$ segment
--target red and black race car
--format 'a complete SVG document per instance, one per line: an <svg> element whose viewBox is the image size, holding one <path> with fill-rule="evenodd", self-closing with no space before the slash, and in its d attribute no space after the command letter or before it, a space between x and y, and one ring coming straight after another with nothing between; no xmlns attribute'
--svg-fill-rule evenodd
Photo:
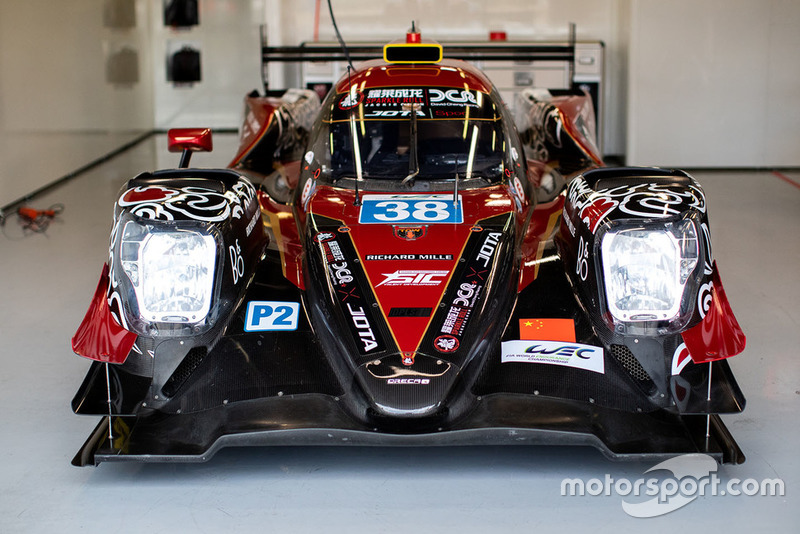
<svg viewBox="0 0 800 534"><path fill-rule="evenodd" d="M105 416L74 460L76 466L112 461L204 461L224 446L285 444L360 445L564 444L592 445L614 458L662 457L702 451L722 462L742 462L744 457L717 414L741 412L745 402L725 359L744 350L744 337L729 308L712 254L705 198L699 183L682 170L604 167L595 144L592 100L582 91L527 92L518 99L515 120L489 79L469 62L442 58L442 46L412 38L384 48L384 58L365 61L342 78L321 102L313 91L291 90L279 97L249 95L239 151L227 170L187 168L191 151L211 149L209 130L171 130L169 150L185 152L179 169L143 173L126 183L116 204L108 259L89 311L73 339L73 351L94 361L72 404L76 413Z"/></svg>

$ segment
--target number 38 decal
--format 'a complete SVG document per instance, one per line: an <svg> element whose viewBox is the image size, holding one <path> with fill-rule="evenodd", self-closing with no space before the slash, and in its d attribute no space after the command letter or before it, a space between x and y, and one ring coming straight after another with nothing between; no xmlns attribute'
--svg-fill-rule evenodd
<svg viewBox="0 0 800 534"><path fill-rule="evenodd" d="M412 223L421 224L444 223L463 223L462 199L459 194L456 206L453 202L453 195L447 194L440 195L363 195L362 200L362 205L359 217L359 223Z"/></svg>
<svg viewBox="0 0 800 534"><path fill-rule="evenodd" d="M298 325L299 309L299 303L295 302L267 301L252 301L248 303L244 330L248 332L261 331L286 330L296 330Z"/></svg>

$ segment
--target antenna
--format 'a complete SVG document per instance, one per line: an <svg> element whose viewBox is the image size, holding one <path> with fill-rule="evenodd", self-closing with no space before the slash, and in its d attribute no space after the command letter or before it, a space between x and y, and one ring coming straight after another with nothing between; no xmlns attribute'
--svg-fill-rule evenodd
<svg viewBox="0 0 800 534"><path fill-rule="evenodd" d="M410 187L413 187L415 179L420 171L417 150L418 137L417 130L417 114L420 104L410 103L412 104L405 104L402 108L410 110L410 122L409 143L410 147L409 156L409 168L408 175L402 180L401 184L410 184Z"/></svg>
<svg viewBox="0 0 800 534"><path fill-rule="evenodd" d="M456 209L458 205L458 184L459 180L458 167L458 158L456 158L455 163L456 172L455 173L455 182L454 186L453 205Z"/></svg>
<svg viewBox="0 0 800 534"><path fill-rule="evenodd" d="M361 204L359 188L359 182L360 180L358 176L356 176L355 183L355 199L353 205L356 206L360 206Z"/></svg>
<svg viewBox="0 0 800 534"><path fill-rule="evenodd" d="M355 122L355 114L353 109L351 109L349 117L350 127L353 146L353 157L356 171L355 184L355 193L354 206L361 206L359 187L362 172L361 167L361 157L359 148L358 131ZM348 92L349 98L353 99L354 88L351 83L350 74L352 66L348 65L347 69L348 75Z"/></svg>
<svg viewBox="0 0 800 534"><path fill-rule="evenodd" d="M353 66L348 50L344 41L340 33L334 17L331 0L327 0L329 11L334 29L338 40L343 50L345 56L347 60L349 67L352 68Z"/></svg>

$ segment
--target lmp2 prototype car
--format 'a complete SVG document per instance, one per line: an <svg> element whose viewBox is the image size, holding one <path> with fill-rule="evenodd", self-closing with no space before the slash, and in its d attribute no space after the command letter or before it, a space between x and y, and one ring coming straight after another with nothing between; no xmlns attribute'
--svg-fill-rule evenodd
<svg viewBox="0 0 800 534"><path fill-rule="evenodd" d="M685 172L655 168L606 168L595 145L592 100L580 91L528 91L518 98L514 118L487 77L467 61L442 58L442 47L411 34L407 43L386 45L383 58L366 61L342 78L321 102L313 91L291 90L279 97L250 95L238 153L227 169L187 168L191 151L212 149L209 130L181 129L169 132L170 151L184 151L180 168L143 173L126 183L116 203L108 258L90 308L73 339L73 351L94 361L72 404L76 413L104 416L73 462L78 466L111 461L204 461L224 446L287 444L415 446L481 444L593 445L612 458L662 457L702 451L722 462L741 463L745 458L717 414L741 412L745 402L725 359L743 350L745 340L727 302L712 255L705 197L698 183Z"/></svg>

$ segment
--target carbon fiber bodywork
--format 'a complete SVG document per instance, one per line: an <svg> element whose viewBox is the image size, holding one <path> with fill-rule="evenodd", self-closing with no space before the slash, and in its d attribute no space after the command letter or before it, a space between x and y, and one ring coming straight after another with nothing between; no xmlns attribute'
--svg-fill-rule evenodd
<svg viewBox="0 0 800 534"><path fill-rule="evenodd" d="M76 465L89 465L107 461L206 461L222 447L252 445L350 445L417 446L503 444L528 445L590 445L614 459L656 458L705 451L721 462L741 463L745 458L716 414L741 412L746 402L725 360L712 363L712 400L706 400L709 366L691 364L669 381L681 402L653 400L650 380L616 357L613 346L605 350L605 373L600 381L595 373L567 367L520 363L502 364L497 343L476 373L461 375L439 411L405 422L376 412L351 372L331 367L322 343L305 320L292 335L244 332L244 305L234 313L225 337L189 371L174 394L156 410L147 410L156 394L149 379L125 371L125 366L110 366L113 415L110 441L107 416L73 460ZM514 319L548 313L575 319L578 343L603 343L594 334L590 321L576 303L560 262L546 263L535 282L521 293L502 339L517 339L520 335ZM105 364L95 362L72 403L76 413L102 415L108 414ZM244 302L266 296L300 297L299 291L288 283L282 285L253 283ZM262 262L257 279L275 280L280 267L276 259Z"/></svg>
<svg viewBox="0 0 800 534"><path fill-rule="evenodd" d="M449 59L417 69L376 60L366 62L336 85L322 103L307 91L289 92L281 98L249 96L240 149L229 169L158 171L131 180L117 201L109 261L89 311L72 343L76 352L95 361L71 404L76 413L104 417L73 461L77 466L109 461L204 461L224 446L274 444L416 446L490 444L593 445L612 458L662 457L703 451L721 462L741 463L745 459L718 416L743 411L745 401L725 359L742 351L745 339L727 303L712 255L704 194L685 172L646 168L604 169L595 145L590 96L573 92L544 98L530 93L522 137L492 82L473 65ZM187 129L186 151L211 142ZM146 260L144 251L152 241L165 244ZM604 250L605 235L621 246ZM627 264L608 271L619 257ZM146 294L143 281L157 280Z"/></svg>

